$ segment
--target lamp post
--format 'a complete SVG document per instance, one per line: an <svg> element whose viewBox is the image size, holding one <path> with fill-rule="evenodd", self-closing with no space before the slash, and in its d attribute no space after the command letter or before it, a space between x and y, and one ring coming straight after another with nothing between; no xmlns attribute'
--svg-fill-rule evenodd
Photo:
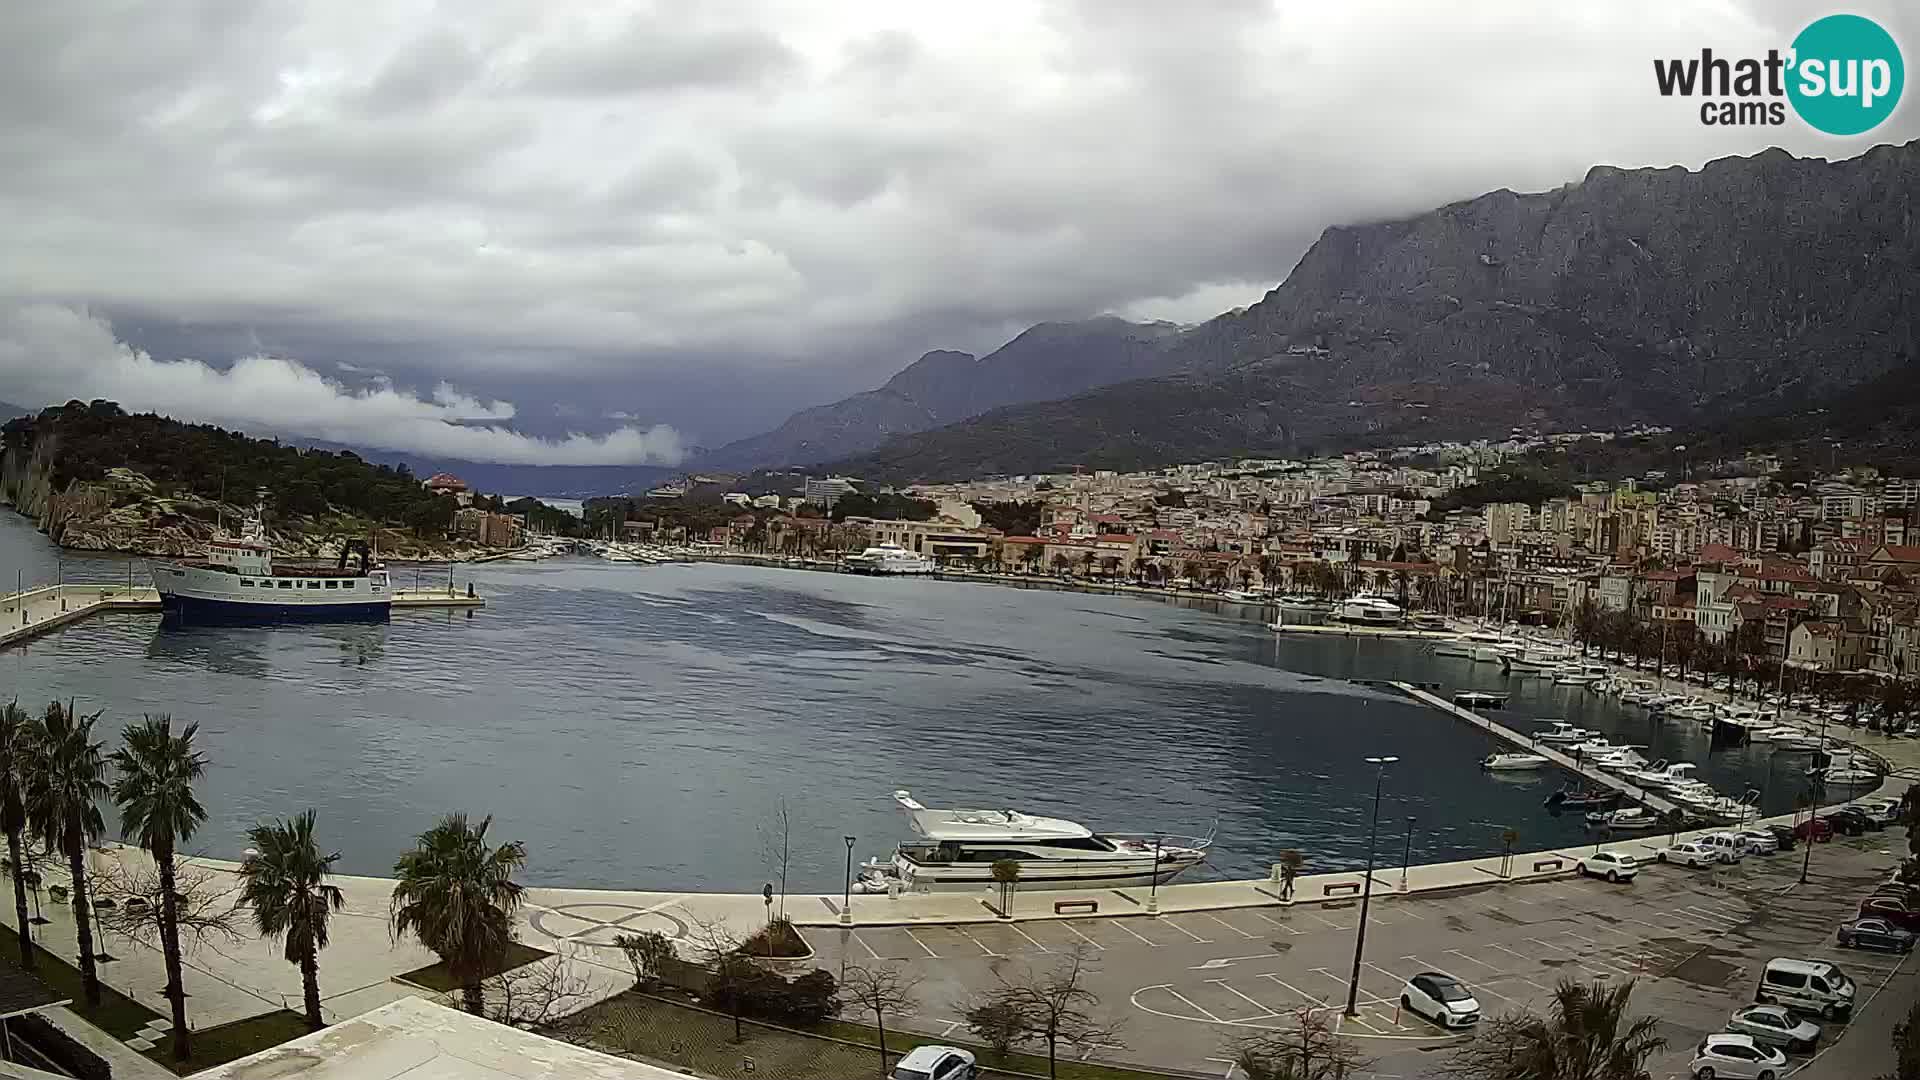
<svg viewBox="0 0 1920 1080"><path fill-rule="evenodd" d="M1157 883L1161 861L1161 856L1163 837L1156 835L1154 852L1155 860L1150 876L1150 894L1146 912L1151 915L1157 915Z"/></svg>
<svg viewBox="0 0 1920 1080"><path fill-rule="evenodd" d="M1376 766L1376 787L1370 824L1366 874L1363 884L1363 902L1358 926L1348 1001L1345 1012L1346 1016L1358 1016L1357 999L1370 900L1380 799L1386 766L1400 760L1395 756L1365 758L1366 762Z"/></svg>
<svg viewBox="0 0 1920 1080"><path fill-rule="evenodd" d="M850 905L851 875L851 857L856 841L856 837L852 835L844 835L843 839L846 847L846 871L843 895L843 906L840 913L840 923L844 926L851 926L852 920Z"/></svg>
<svg viewBox="0 0 1920 1080"><path fill-rule="evenodd" d="M1814 794L1810 799L1809 816L1804 844L1803 865L1799 881L1802 885L1808 882L1811 852L1816 836L1816 828L1815 821L1819 804L1818 794ZM1816 752L1815 761L1826 755L1826 744L1825 739L1828 720L1827 714L1823 711L1819 739L1819 748Z"/></svg>
<svg viewBox="0 0 1920 1080"><path fill-rule="evenodd" d="M1403 867L1400 886L1402 892L1406 892L1408 880L1408 872L1410 864L1411 838L1416 821L1415 816L1406 816L1406 842L1403 854Z"/></svg>

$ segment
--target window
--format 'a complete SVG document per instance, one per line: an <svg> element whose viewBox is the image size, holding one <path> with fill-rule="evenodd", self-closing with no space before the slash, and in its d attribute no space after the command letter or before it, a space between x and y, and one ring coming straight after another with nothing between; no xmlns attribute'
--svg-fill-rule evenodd
<svg viewBox="0 0 1920 1080"><path fill-rule="evenodd" d="M1802 973L1786 971L1768 971L1766 978L1767 982L1773 985L1794 989L1804 988L1807 983L1807 977Z"/></svg>
<svg viewBox="0 0 1920 1080"><path fill-rule="evenodd" d="M1811 980L1811 987L1816 991L1824 993L1829 991L1829 987L1825 980L1819 977L1813 977Z"/></svg>
<svg viewBox="0 0 1920 1080"><path fill-rule="evenodd" d="M280 580L277 586L281 589L289 589L293 588L293 582L289 580Z"/></svg>
<svg viewBox="0 0 1920 1080"><path fill-rule="evenodd" d="M325 582L325 588L330 589L334 589L338 587L338 582L330 579Z"/></svg>
<svg viewBox="0 0 1920 1080"><path fill-rule="evenodd" d="M240 586L244 588L247 587L253 587L255 583L251 579L245 578L241 578L239 582Z"/></svg>
<svg viewBox="0 0 1920 1080"><path fill-rule="evenodd" d="M306 583L306 587L310 590L319 590L321 587L321 582L317 580L308 580Z"/></svg>
<svg viewBox="0 0 1920 1080"><path fill-rule="evenodd" d="M348 580L343 582L341 587L350 590L356 588L356 582L352 580Z"/></svg>

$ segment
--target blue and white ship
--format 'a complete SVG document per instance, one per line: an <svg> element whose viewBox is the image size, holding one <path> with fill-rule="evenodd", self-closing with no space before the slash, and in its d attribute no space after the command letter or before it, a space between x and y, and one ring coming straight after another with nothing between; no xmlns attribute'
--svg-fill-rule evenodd
<svg viewBox="0 0 1920 1080"><path fill-rule="evenodd" d="M385 619L390 612L391 592L388 571L373 566L363 545L359 547L357 568L347 567L350 548L344 546L337 566L275 569L262 521L257 515L249 518L238 537L223 537L210 542L206 559L156 564L152 573L165 614L193 621L348 620Z"/></svg>

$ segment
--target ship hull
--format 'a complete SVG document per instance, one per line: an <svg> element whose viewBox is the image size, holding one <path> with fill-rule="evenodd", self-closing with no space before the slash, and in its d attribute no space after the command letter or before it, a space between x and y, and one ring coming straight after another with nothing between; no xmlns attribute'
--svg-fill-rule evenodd
<svg viewBox="0 0 1920 1080"><path fill-rule="evenodd" d="M235 601L175 594L161 595L162 615L197 624L224 624L301 621L385 621L389 616L391 605L385 602L365 602L314 604L289 604Z"/></svg>

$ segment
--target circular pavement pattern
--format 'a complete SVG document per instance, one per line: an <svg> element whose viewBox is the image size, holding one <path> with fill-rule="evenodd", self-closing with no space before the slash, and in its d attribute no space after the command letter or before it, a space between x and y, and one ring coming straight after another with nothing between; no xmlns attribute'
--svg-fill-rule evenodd
<svg viewBox="0 0 1920 1080"><path fill-rule="evenodd" d="M580 903L544 908L533 913L528 921L535 929L556 940L613 948L618 934L657 930L676 940L686 937L688 927L681 919L661 911L618 904L598 903Z"/></svg>

